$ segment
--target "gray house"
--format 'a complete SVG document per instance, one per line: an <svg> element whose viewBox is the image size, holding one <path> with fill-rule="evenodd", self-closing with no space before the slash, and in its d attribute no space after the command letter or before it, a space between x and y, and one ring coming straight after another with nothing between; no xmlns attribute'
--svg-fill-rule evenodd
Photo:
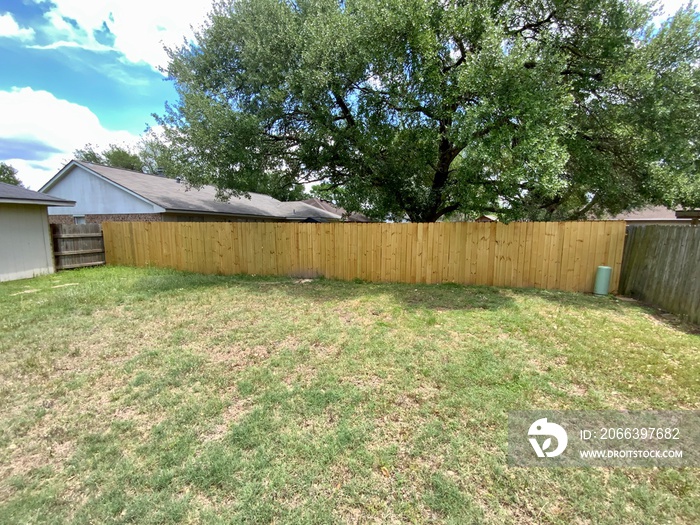
<svg viewBox="0 0 700 525"><path fill-rule="evenodd" d="M0 182L0 282L31 277L55 272L52 244L47 212L47 208L58 206L67 209L76 203Z"/></svg>
<svg viewBox="0 0 700 525"><path fill-rule="evenodd" d="M225 201L217 199L215 187L205 186L199 189L191 188L175 179L73 160L60 170L40 191L58 198L69 199L76 202L75 208L52 208L49 213L50 222L67 224L112 221L199 221L203 222L232 221L309 221L318 222L341 221L340 215L299 202L282 202L266 195L250 193L250 197L233 197Z"/></svg>

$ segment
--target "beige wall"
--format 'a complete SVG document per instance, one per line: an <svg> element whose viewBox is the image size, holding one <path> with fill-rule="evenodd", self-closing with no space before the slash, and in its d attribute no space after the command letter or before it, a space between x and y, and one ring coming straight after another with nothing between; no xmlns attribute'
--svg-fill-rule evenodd
<svg viewBox="0 0 700 525"><path fill-rule="evenodd" d="M52 246L46 207L37 205L7 204L0 203L0 281L6 281L31 277L54 272L54 266Z"/></svg>

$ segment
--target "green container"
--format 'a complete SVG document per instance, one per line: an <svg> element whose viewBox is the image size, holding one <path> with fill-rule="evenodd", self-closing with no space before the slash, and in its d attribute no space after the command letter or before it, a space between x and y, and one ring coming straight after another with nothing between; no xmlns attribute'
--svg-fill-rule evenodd
<svg viewBox="0 0 700 525"><path fill-rule="evenodd" d="M612 268L607 266L599 266L597 270L594 288L594 294L601 296L607 295L609 292L610 282L611 278Z"/></svg>

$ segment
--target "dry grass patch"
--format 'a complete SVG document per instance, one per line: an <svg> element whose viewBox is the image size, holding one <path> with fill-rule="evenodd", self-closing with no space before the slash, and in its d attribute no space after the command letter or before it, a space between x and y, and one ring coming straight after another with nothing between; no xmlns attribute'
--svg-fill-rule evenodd
<svg viewBox="0 0 700 525"><path fill-rule="evenodd" d="M442 286L360 284L325 281L203 276L154 269L100 268L32 280L29 294L26 283L0 284L3 336L0 340L0 523L548 523L699 523L700 474L694 469L639 470L629 469L516 469L505 465L507 411L532 408L606 409L615 408L700 409L700 344L692 329L663 320L637 304L564 293Z"/></svg>

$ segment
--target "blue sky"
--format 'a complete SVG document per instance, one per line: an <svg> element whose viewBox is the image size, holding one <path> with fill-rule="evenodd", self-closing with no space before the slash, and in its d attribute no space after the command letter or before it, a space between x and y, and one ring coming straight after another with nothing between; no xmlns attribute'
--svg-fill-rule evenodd
<svg viewBox="0 0 700 525"><path fill-rule="evenodd" d="M70 159L73 151L90 142L102 149L110 144L134 144L148 125L154 124L151 114L163 112L165 102L177 100L174 88L157 69L168 64L163 45L176 46L192 36L192 27L197 28L204 22L211 7L211 0L187 0L179 3L168 0L0 0L0 162L7 162L19 170L18 176L29 188L38 189ZM666 13L673 13L681 5L681 0L665 0Z"/></svg>
<svg viewBox="0 0 700 525"><path fill-rule="evenodd" d="M37 190L70 159L73 151L89 142L105 148L110 143L134 143L147 126L154 124L151 114L163 112L165 102L177 100L174 88L157 69L168 64L163 45L174 46L193 36L191 26L198 27L203 23L211 7L211 0L189 0L175 3L169 0L0 0L0 160L14 166L25 185Z"/></svg>

